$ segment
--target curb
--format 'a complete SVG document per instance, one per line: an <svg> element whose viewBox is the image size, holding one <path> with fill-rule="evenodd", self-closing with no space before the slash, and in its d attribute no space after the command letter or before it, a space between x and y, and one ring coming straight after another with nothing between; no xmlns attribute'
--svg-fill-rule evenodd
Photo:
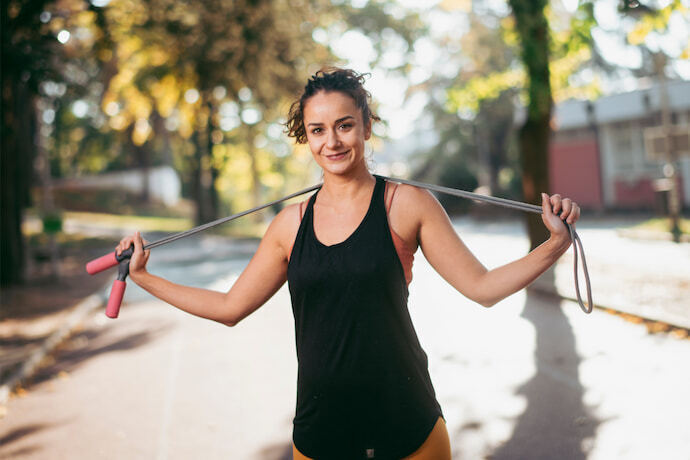
<svg viewBox="0 0 690 460"><path fill-rule="evenodd" d="M596 302L594 302L593 310L607 311L611 311L636 317L646 321L664 323L676 328L685 329L690 329L690 323L684 318L671 317L642 311L644 309L632 307L631 305L619 305L614 307ZM531 290L537 293L556 297L565 300L571 301L577 304L577 298L560 292L555 286L550 286L545 283L540 283L536 281L525 289Z"/></svg>
<svg viewBox="0 0 690 460"><path fill-rule="evenodd" d="M34 373L37 369L44 358L51 352L64 340L68 337L72 330L84 320L88 314L95 310L104 306L107 301L106 294L102 291L91 295L85 298L73 307L74 311L66 318L62 325L58 328L45 340L41 346L28 357L14 373L10 374L4 382L0 382L0 405L6 404L9 399L11 391Z"/></svg>
<svg viewBox="0 0 690 460"><path fill-rule="evenodd" d="M617 234L622 237L633 239L642 240L667 241L673 241L673 237L670 232L662 232L638 229L622 228L617 230ZM682 233L679 239L679 243L690 243L690 234L686 233Z"/></svg>

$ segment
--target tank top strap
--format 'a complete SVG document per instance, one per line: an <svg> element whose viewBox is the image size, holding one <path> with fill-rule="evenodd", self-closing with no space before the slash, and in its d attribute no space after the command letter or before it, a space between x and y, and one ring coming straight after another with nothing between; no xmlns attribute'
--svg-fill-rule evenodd
<svg viewBox="0 0 690 460"><path fill-rule="evenodd" d="M385 179L378 175L374 175L376 182L373 194L372 195L372 201L371 205L375 208L376 211L380 211L382 209L385 215L385 199L386 183Z"/></svg>

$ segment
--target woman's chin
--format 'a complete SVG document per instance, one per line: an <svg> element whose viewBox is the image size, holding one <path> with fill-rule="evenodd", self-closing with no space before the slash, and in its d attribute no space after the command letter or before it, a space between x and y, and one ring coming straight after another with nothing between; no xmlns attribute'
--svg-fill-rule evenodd
<svg viewBox="0 0 690 460"><path fill-rule="evenodd" d="M342 175L347 174L350 170L351 169L345 166L347 165L334 165L336 166L328 165L330 166L323 167L324 172L327 173L335 175Z"/></svg>
<svg viewBox="0 0 690 460"><path fill-rule="evenodd" d="M351 175L357 173L362 168L366 171L366 164L362 163L361 165L348 162L343 162L336 164L327 164L322 166L323 171L330 174L343 176L344 175Z"/></svg>

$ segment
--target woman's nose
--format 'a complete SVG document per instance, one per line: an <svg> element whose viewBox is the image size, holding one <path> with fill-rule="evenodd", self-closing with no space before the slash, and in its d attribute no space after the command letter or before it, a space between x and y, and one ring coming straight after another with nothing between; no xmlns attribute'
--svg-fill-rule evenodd
<svg viewBox="0 0 690 460"><path fill-rule="evenodd" d="M327 147L332 149L333 148L338 147L340 142L337 132L334 130L329 130L328 134L327 143Z"/></svg>

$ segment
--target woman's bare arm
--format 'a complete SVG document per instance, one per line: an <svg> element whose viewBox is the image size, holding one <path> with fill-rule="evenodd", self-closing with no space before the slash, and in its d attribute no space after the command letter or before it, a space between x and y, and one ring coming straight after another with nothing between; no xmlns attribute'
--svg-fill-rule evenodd
<svg viewBox="0 0 690 460"><path fill-rule="evenodd" d="M564 211L563 217L574 224L579 216L579 209L576 204L567 199L563 200L557 195L543 201L542 206L544 211L543 218L546 226L551 232L551 238L522 258L488 271L481 262L474 256L454 230L446 213L436 199L427 191L409 187L404 190L408 217L417 223L417 239L426 258L438 273L462 294L485 307L489 307L530 284L552 265L569 248L570 242L568 231L554 212Z"/></svg>
<svg viewBox="0 0 690 460"><path fill-rule="evenodd" d="M286 245L296 234L298 223L295 205L283 209L275 218L269 227L252 259L228 292L224 293L207 289L177 284L148 272L145 267L148 254L142 254L143 241L138 233L131 237L124 238L117 247L118 253L133 243L135 248L130 264L130 278L141 287L156 297L188 313L228 325L233 326L260 307L276 293L286 280L288 254Z"/></svg>

